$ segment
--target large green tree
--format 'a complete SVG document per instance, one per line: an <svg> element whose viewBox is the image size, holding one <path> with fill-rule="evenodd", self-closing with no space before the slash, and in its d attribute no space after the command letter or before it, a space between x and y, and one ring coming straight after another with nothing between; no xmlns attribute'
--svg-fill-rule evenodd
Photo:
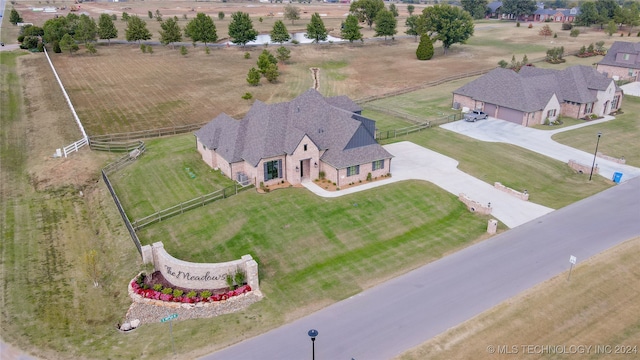
<svg viewBox="0 0 640 360"><path fill-rule="evenodd" d="M638 25L640 21L640 13L638 8L638 4L634 2L635 3L628 3L619 10L614 17L615 22L624 25L628 26L629 33L632 28Z"/></svg>
<svg viewBox="0 0 640 360"><path fill-rule="evenodd" d="M375 32L375 36L384 36L386 41L388 36L393 37L397 32L397 20L391 11L384 9L379 11L375 19L375 26L374 28Z"/></svg>
<svg viewBox="0 0 640 360"><path fill-rule="evenodd" d="M299 20L300 18L300 9L297 7L290 4L288 4L284 9L284 18L287 20L291 20L293 26L295 20Z"/></svg>
<svg viewBox="0 0 640 360"><path fill-rule="evenodd" d="M405 21L405 25L407 29L405 32L408 35L414 36L416 40L419 34L419 29L424 27L423 22L424 24L424 18L423 16L415 15L410 15Z"/></svg>
<svg viewBox="0 0 640 360"><path fill-rule="evenodd" d="M118 31L114 24L112 17L107 14L101 14L99 18L98 25L98 35L100 39L107 39L110 46L110 39L117 38Z"/></svg>
<svg viewBox="0 0 640 360"><path fill-rule="evenodd" d="M352 2L350 6L350 12L356 16L361 22L365 22L371 28L377 14L381 10L385 8L383 0L357 0Z"/></svg>
<svg viewBox="0 0 640 360"><path fill-rule="evenodd" d="M394 17L398 17L399 15L398 9L395 4L394 5L393 3L389 5L389 10L393 15Z"/></svg>
<svg viewBox="0 0 640 360"><path fill-rule="evenodd" d="M507 14L513 15L516 21L519 21L521 16L525 15L530 15L534 13L537 8L535 0L504 0L502 5L501 12Z"/></svg>
<svg viewBox="0 0 640 360"><path fill-rule="evenodd" d="M277 20L274 24L273 28L270 34L271 38L271 41L275 43L283 43L288 41L292 38L291 37L285 25L282 20Z"/></svg>
<svg viewBox="0 0 640 360"><path fill-rule="evenodd" d="M43 26L44 34L43 38L45 42L50 43L56 43L60 41L65 34L68 34L70 29L68 20L64 17L57 17L59 18L50 19L45 22Z"/></svg>
<svg viewBox="0 0 640 360"><path fill-rule="evenodd" d="M182 32L180 27L177 22L176 18L170 18L161 23L161 30L159 31L160 37L160 42L164 45L171 44L173 50L174 46L173 43L182 41Z"/></svg>
<svg viewBox="0 0 640 360"><path fill-rule="evenodd" d="M319 43L320 41L324 41L328 38L328 33L326 29L323 21L317 12L311 16L311 20L307 27L307 33L305 36L310 39L313 39L314 42Z"/></svg>
<svg viewBox="0 0 640 360"><path fill-rule="evenodd" d="M438 40L442 42L445 55L452 44L459 43L463 43L473 35L474 31L474 27L473 20L470 14L463 9L445 4L425 8L423 11L419 32L421 34L427 33L433 41Z"/></svg>
<svg viewBox="0 0 640 360"><path fill-rule="evenodd" d="M10 14L10 23L14 25L23 22L23 19L15 8L12 8Z"/></svg>
<svg viewBox="0 0 640 360"><path fill-rule="evenodd" d="M256 40L258 33L253 27L252 21L250 18L248 13L236 12L231 15L231 20L228 32L231 39L234 44L239 44L244 47L247 43Z"/></svg>
<svg viewBox="0 0 640 360"><path fill-rule="evenodd" d="M125 30L126 40L130 42L133 41L138 41L139 43L143 40L147 40L151 39L151 34L146 26L146 22L137 16L130 16L127 22L127 26Z"/></svg>
<svg viewBox="0 0 640 360"><path fill-rule="evenodd" d="M487 9L488 4L488 0L461 0L461 4L463 9L470 13L474 19L481 19L485 16Z"/></svg>
<svg viewBox="0 0 640 360"><path fill-rule="evenodd" d="M577 15L575 21L577 25L582 26L589 26L598 23L600 16L594 2L589 1L582 4L580 8L580 14Z"/></svg>
<svg viewBox="0 0 640 360"><path fill-rule="evenodd" d="M74 39L85 44L95 41L97 36L97 26L94 19L85 14L82 14L76 23L74 35Z"/></svg>
<svg viewBox="0 0 640 360"><path fill-rule="evenodd" d="M217 30L212 18L204 13L197 13L195 18L188 22L185 28L185 35L191 39L193 43L198 42L203 42L207 47L207 43L213 43L218 40Z"/></svg>
<svg viewBox="0 0 640 360"><path fill-rule="evenodd" d="M348 40L352 42L356 40L362 40L363 36L360 30L359 22L356 16L349 14L346 19L342 28L341 33L342 38Z"/></svg>
<svg viewBox="0 0 640 360"><path fill-rule="evenodd" d="M59 43L60 48L64 51L69 51L70 54L73 54L73 52L77 51L79 48L76 42L70 34L65 34L62 38Z"/></svg>
<svg viewBox="0 0 640 360"><path fill-rule="evenodd" d="M268 50L264 49L262 52L259 56L257 63L258 69L261 74L265 74L267 72L271 65L275 65L277 70L277 63L278 61L275 56L271 54Z"/></svg>

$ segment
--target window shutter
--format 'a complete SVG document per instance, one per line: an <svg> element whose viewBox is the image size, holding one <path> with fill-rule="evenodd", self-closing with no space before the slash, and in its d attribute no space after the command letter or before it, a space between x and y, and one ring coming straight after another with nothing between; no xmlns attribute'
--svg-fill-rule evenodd
<svg viewBox="0 0 640 360"><path fill-rule="evenodd" d="M356 175L360 174L359 173L359 169L360 165L356 165Z"/></svg>
<svg viewBox="0 0 640 360"><path fill-rule="evenodd" d="M264 176L263 176L265 181L268 180L269 180L268 177L267 162L263 162L264 168Z"/></svg>
<svg viewBox="0 0 640 360"><path fill-rule="evenodd" d="M385 167L385 161L383 158L381 161L381 165L380 169L384 169Z"/></svg>
<svg viewBox="0 0 640 360"><path fill-rule="evenodd" d="M282 178L283 177L282 174L282 160L280 160L282 159L278 160L278 178Z"/></svg>

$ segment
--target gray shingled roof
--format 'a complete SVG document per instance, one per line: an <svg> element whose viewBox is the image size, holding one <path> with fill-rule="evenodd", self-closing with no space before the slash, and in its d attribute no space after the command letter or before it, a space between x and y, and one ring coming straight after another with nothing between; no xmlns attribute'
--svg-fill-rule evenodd
<svg viewBox="0 0 640 360"><path fill-rule="evenodd" d="M199 140L209 148L214 150L230 163L244 161L256 166L261 159L292 153L306 134L320 150L326 150L321 159L337 168L341 168L393 157L375 141L372 134L353 112L361 110L359 106L345 96L325 98L315 90L311 89L289 102L272 104L256 101L249 111L241 121L234 120L223 113L195 133ZM347 145L353 147L346 151Z"/></svg>
<svg viewBox="0 0 640 360"><path fill-rule="evenodd" d="M457 89L453 93L471 97L476 100L526 112L533 112L543 109L555 93L560 102L567 101L579 103L588 103L596 101L596 90L606 90L612 80L588 66L573 66L563 70L556 70L531 67L524 67L517 73L508 69L498 68L475 80Z"/></svg>
<svg viewBox="0 0 640 360"><path fill-rule="evenodd" d="M635 43L616 41L612 45L602 60L597 65L605 65L626 67L627 68L640 69L640 56L636 57L635 62L631 59L627 61L622 60L616 61L617 53L626 53L631 54L640 55L640 43Z"/></svg>

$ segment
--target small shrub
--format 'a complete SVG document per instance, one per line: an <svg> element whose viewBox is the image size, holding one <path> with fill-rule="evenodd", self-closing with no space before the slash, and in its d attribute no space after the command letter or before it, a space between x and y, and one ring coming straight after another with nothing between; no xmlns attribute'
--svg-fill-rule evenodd
<svg viewBox="0 0 640 360"><path fill-rule="evenodd" d="M258 20L261 24L263 22L263 18L261 17L260 16Z"/></svg>
<svg viewBox="0 0 640 360"><path fill-rule="evenodd" d="M61 53L62 51L59 45L59 42L55 41L53 44L53 49L54 53Z"/></svg>
<svg viewBox="0 0 640 360"><path fill-rule="evenodd" d="M225 13L222 11L221 10L218 14L218 18L219 20L223 20L225 16Z"/></svg>
<svg viewBox="0 0 640 360"><path fill-rule="evenodd" d="M112 14L111 17L112 20L116 21L117 19L117 15L116 14Z"/></svg>
<svg viewBox="0 0 640 360"><path fill-rule="evenodd" d="M367 175L366 179L367 181L371 181L372 179L372 174L369 172Z"/></svg>
<svg viewBox="0 0 640 360"><path fill-rule="evenodd" d="M250 59L251 57L250 53L249 52L245 52L244 54L244 58L246 59Z"/></svg>
<svg viewBox="0 0 640 360"><path fill-rule="evenodd" d="M173 289L171 288L165 288L160 291L164 294L171 294L173 293Z"/></svg>
<svg viewBox="0 0 640 360"><path fill-rule="evenodd" d="M187 50L186 46L182 45L184 46L181 46L180 51L181 55L186 56L188 54L188 50Z"/></svg>
<svg viewBox="0 0 640 360"><path fill-rule="evenodd" d="M212 296L212 293L209 291L207 290L205 290L200 293L200 297L204 299L208 298Z"/></svg>
<svg viewBox="0 0 640 360"><path fill-rule="evenodd" d="M557 33L554 33L554 36L552 37L557 38L558 37Z"/></svg>
<svg viewBox="0 0 640 360"><path fill-rule="evenodd" d="M290 41L292 42L291 43L295 45L299 44L299 41L295 39L294 39Z"/></svg>
<svg viewBox="0 0 640 360"><path fill-rule="evenodd" d="M195 290L190 290L192 291L189 291L186 295L187 298L195 298L197 294Z"/></svg>
<svg viewBox="0 0 640 360"><path fill-rule="evenodd" d="M188 20L188 18L187 14L183 14L183 18L184 20Z"/></svg>
<svg viewBox="0 0 640 360"><path fill-rule="evenodd" d="M252 99L252 94L250 92L246 92L242 97L242 99L247 100L248 100Z"/></svg>
<svg viewBox="0 0 640 360"><path fill-rule="evenodd" d="M173 292L173 296L175 297L179 297L183 295L184 291L179 289L174 289Z"/></svg>
<svg viewBox="0 0 640 360"><path fill-rule="evenodd" d="M245 282L246 277L245 273L241 269L237 269L235 275L234 274L234 279L235 283L239 286L244 284Z"/></svg>
<svg viewBox="0 0 640 360"><path fill-rule="evenodd" d="M572 24L570 23L565 22L566 23L563 23L561 28L563 29L561 30L571 30L572 28Z"/></svg>
<svg viewBox="0 0 640 360"><path fill-rule="evenodd" d="M140 44L140 51L141 49L142 53L146 53L147 52L147 48L145 44Z"/></svg>
<svg viewBox="0 0 640 360"><path fill-rule="evenodd" d="M516 23L516 27L520 27L521 25L519 21Z"/></svg>
<svg viewBox="0 0 640 360"><path fill-rule="evenodd" d="M508 62L503 59L499 61L498 64L501 68L505 68L509 65Z"/></svg>
<svg viewBox="0 0 640 360"><path fill-rule="evenodd" d="M323 180L325 179L326 175L327 174L323 171L320 171L319 174L319 178Z"/></svg>
<svg viewBox="0 0 640 360"><path fill-rule="evenodd" d="M151 54L155 51L153 51L153 47L151 45L147 45L147 53Z"/></svg>
<svg viewBox="0 0 640 360"><path fill-rule="evenodd" d="M207 45L207 47L205 47L205 52L208 56L210 53L210 49Z"/></svg>
<svg viewBox="0 0 640 360"><path fill-rule="evenodd" d="M528 25L529 30L530 29L534 26L530 23L529 25Z"/></svg>
<svg viewBox="0 0 640 360"><path fill-rule="evenodd" d="M335 187L336 183L335 182L332 183Z"/></svg>
<svg viewBox="0 0 640 360"><path fill-rule="evenodd" d="M620 37L623 37L624 35L625 34L621 32L620 35Z"/></svg>
<svg viewBox="0 0 640 360"><path fill-rule="evenodd" d="M163 287L162 284L155 284L153 287L154 290L157 291L162 291Z"/></svg>
<svg viewBox="0 0 640 360"><path fill-rule="evenodd" d="M230 273L229 272L226 276L226 282L229 288L233 288L234 286L234 276Z"/></svg>
<svg viewBox="0 0 640 360"><path fill-rule="evenodd" d="M570 32L570 37L576 37L580 34L580 30L578 29L572 29Z"/></svg>

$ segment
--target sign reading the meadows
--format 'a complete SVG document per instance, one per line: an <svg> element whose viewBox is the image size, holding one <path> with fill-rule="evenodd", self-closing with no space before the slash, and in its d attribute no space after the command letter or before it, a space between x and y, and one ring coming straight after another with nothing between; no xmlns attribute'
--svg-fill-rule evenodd
<svg viewBox="0 0 640 360"><path fill-rule="evenodd" d="M164 265L167 274L176 278L177 279L182 279L190 281L203 281L222 280L226 280L226 274L212 274L209 270L203 275L199 275L195 274L193 275L189 272L177 271L173 271L171 267L167 265Z"/></svg>

